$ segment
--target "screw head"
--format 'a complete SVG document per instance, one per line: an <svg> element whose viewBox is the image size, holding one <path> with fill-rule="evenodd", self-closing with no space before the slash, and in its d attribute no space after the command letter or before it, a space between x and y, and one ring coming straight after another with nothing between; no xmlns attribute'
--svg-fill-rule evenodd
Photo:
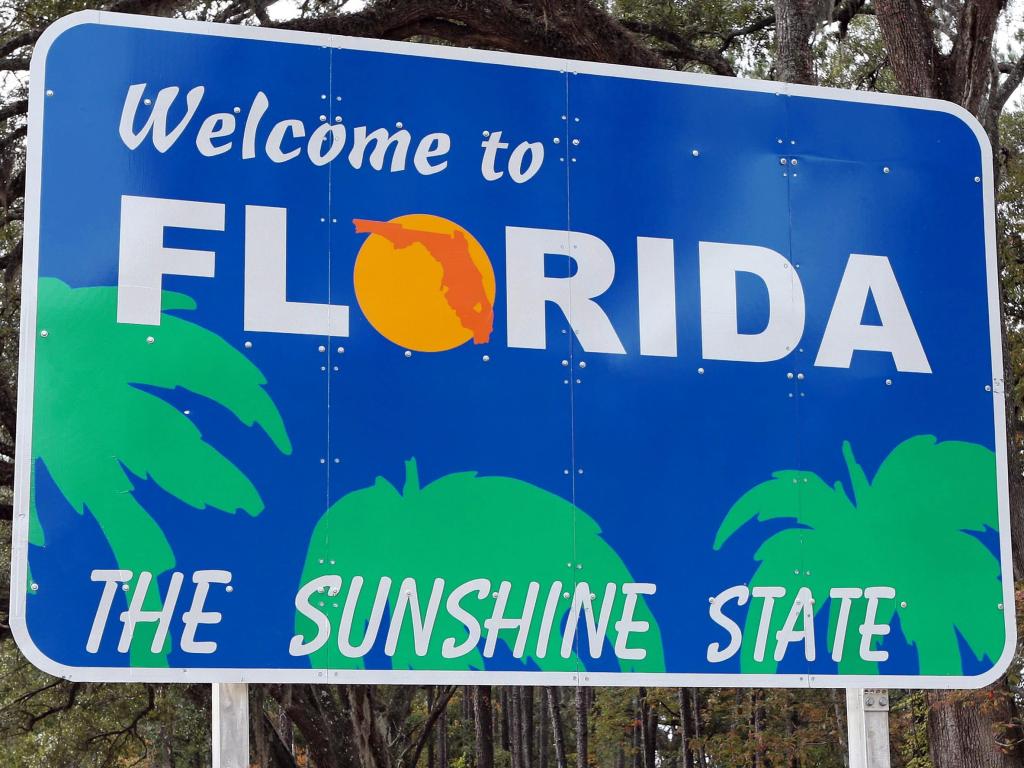
<svg viewBox="0 0 1024 768"><path fill-rule="evenodd" d="M975 176L974 179L975 183L980 183L981 179L979 176Z"/></svg>
<svg viewBox="0 0 1024 768"><path fill-rule="evenodd" d="M901 601L900 606L902 608L906 608L907 606L907 602L905 601Z"/></svg>
<svg viewBox="0 0 1024 768"><path fill-rule="evenodd" d="M889 174L890 172L890 168L887 166L886 165L883 169L883 173L885 174Z"/></svg>
<svg viewBox="0 0 1024 768"><path fill-rule="evenodd" d="M885 385L887 386L891 386L892 384L892 380L890 379L886 379L885 381Z"/></svg>
<svg viewBox="0 0 1024 768"><path fill-rule="evenodd" d="M561 362L561 364L563 367L567 367L569 365L568 360L563 359Z"/></svg>
<svg viewBox="0 0 1024 768"><path fill-rule="evenodd" d="M790 380L794 378L794 374L791 372L787 372L786 377Z"/></svg>
<svg viewBox="0 0 1024 768"><path fill-rule="evenodd" d="M225 589L227 590L225 591L230 593L233 592L234 587L231 585L227 585Z"/></svg>
<svg viewBox="0 0 1024 768"><path fill-rule="evenodd" d="M244 348L249 349L251 349L253 345L251 341L245 341L244 344Z"/></svg>
<svg viewBox="0 0 1024 768"><path fill-rule="evenodd" d="M320 114L319 119L321 122L325 122L327 118L326 119L326 115L321 115Z"/></svg>
<svg viewBox="0 0 1024 768"><path fill-rule="evenodd" d="M564 592L562 597L567 599L570 597L570 593L568 592Z"/></svg>
<svg viewBox="0 0 1024 768"><path fill-rule="evenodd" d="M705 371L706 370L702 367L697 368L697 372L699 375L703 375Z"/></svg>
<svg viewBox="0 0 1024 768"><path fill-rule="evenodd" d="M51 89L47 89L46 91L46 95L47 97L51 97L54 95L54 91Z"/></svg>
<svg viewBox="0 0 1024 768"><path fill-rule="evenodd" d="M406 350L403 355L407 358L411 358L412 357L412 353L410 350Z"/></svg>
<svg viewBox="0 0 1024 768"><path fill-rule="evenodd" d="M580 140L578 138L574 138L572 141L572 143L574 146L578 146L580 144Z"/></svg>
<svg viewBox="0 0 1024 768"><path fill-rule="evenodd" d="M36 583L32 583L31 586L31 590L33 591L37 591L38 589L38 584Z"/></svg>
<svg viewBox="0 0 1024 768"><path fill-rule="evenodd" d="M48 330L44 329L40 331L40 336L44 338L48 337Z"/></svg>
<svg viewBox="0 0 1024 768"><path fill-rule="evenodd" d="M699 150L695 149L693 149L691 153L693 157L698 157L700 153L699 154Z"/></svg>
<svg viewBox="0 0 1024 768"><path fill-rule="evenodd" d="M582 368L586 368L586 362L584 361L580 361L579 363L579 367Z"/></svg>
<svg viewBox="0 0 1024 768"><path fill-rule="evenodd" d="M553 139L553 143L555 144L559 144L560 142L560 138L558 137L554 137Z"/></svg>
<svg viewBox="0 0 1024 768"><path fill-rule="evenodd" d="M337 351L339 354L343 354L345 350L343 346L339 346L337 349Z"/></svg>
<svg viewBox="0 0 1024 768"><path fill-rule="evenodd" d="M796 165L798 164L798 160L796 158L792 158L790 162L791 165Z"/></svg>
<svg viewBox="0 0 1024 768"><path fill-rule="evenodd" d="M787 163L787 162L786 158L780 158L779 163L782 165L786 165Z"/></svg>
<svg viewBox="0 0 1024 768"><path fill-rule="evenodd" d="M155 342L155 338L153 336L149 336L145 339L148 344L152 344Z"/></svg>
<svg viewBox="0 0 1024 768"><path fill-rule="evenodd" d="M485 363L490 361L490 359L489 355L486 355L486 354L482 356L482 361L485 362Z"/></svg>

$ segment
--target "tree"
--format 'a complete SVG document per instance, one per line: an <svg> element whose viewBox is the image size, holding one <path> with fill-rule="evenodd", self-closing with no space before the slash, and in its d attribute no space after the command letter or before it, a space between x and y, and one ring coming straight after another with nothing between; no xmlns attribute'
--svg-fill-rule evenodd
<svg viewBox="0 0 1024 768"><path fill-rule="evenodd" d="M834 648L842 600L828 599L830 586L859 584L867 561L876 582L895 588L895 599L880 601L876 622L888 625L897 615L905 638L916 646L921 674L941 675L964 674L957 637L960 633L978 659L987 656L993 664L1001 656L1004 634L999 562L974 534L998 526L994 454L984 447L962 442L937 442L932 436L918 436L901 443L885 458L871 482L855 459L849 442L843 445L851 493L848 498L840 481L831 488L813 472L781 471L740 498L724 518L714 543L717 550L747 521L790 521L790 526L771 534L754 556L760 564L750 581L751 586L783 586L789 595L797 595L802 587L810 590L814 613L829 609L829 648ZM874 561L872 541L879 536L916 541L903 560ZM843 674L876 674L877 662L863 660L847 635L839 670ZM741 664L745 671L774 671L778 657L755 658L753 644L743 644ZM957 569L931 568L927 559L931 550L956 553ZM863 624L867 601L854 602L846 629ZM750 610L747 615L748 636L755 636L761 612ZM784 611L773 612L770 638L787 619Z"/></svg>
<svg viewBox="0 0 1024 768"><path fill-rule="evenodd" d="M202 4L188 0L112 0L103 9L426 42L443 43L634 64L934 96L955 101L981 117L994 140L1008 178L1014 176L1015 122L997 119L1024 73L1021 60L1003 60L992 44L993 25L1004 5L1000 0L929 2L922 0L776 0L687 0L618 0L613 4L573 0L371 0L363 9L349 14L342 0L311 0L286 13L272 0L215 0ZM9 526L15 415L18 302L23 201L26 74L32 46L46 24L83 5L77 0L11 0L0 15L0 161L0 527ZM751 765L750 736L757 733L765 761L797 744L806 765L841 766L842 710L828 692L802 692L784 700L770 690L758 695L760 730L750 728L752 692L690 690L692 746L698 765ZM422 689L368 689L361 694L342 686L270 686L263 706L294 726L295 750L316 768L354 768L373 758L346 746L364 742L371 723L389 738L396 755L440 722ZM92 695L105 706L104 730L126 730L106 765L135 761L161 711L161 695L154 695L155 709L146 711L150 688L52 684L45 677L4 672L0 713L20 712L22 697L38 715L55 710L14 736L3 730L4 752L18 766L85 764L80 750L67 760L52 745L77 743L89 733L81 705ZM986 766L1001 753L997 741L1012 749L1014 736L1002 726L1016 718L1016 702L1004 693L1018 684L1015 676L991 694L998 707L979 706L990 696L918 696L893 723L895 765L923 768L928 760L919 747L925 719L931 724L938 765ZM1004 215L1001 254L1009 372L1018 373L1024 356L1021 334L1021 228ZM545 692L557 768L565 768L564 727L572 733L574 712L559 708L556 688ZM1020 376L1007 375L1012 460L1022 446ZM627 734L614 732L615 755L597 750L607 720L597 718L590 750L603 765L622 765ZM191 765L180 723L169 739L179 765ZM1003 212L1020 203L1020 184L1003 186ZM459 722L452 716L447 723L452 746L459 743ZM1012 496L1015 526L1022 518L1017 487ZM0 658L18 659L8 640L0 648ZM784 724L792 710L799 714L789 735ZM500 768L507 768L507 753L495 756ZM6 614L6 590L0 590L0 609ZM1016 560L1024 558L1024 546L1017 545ZM928 719L926 699L935 704ZM505 696L497 691L492 706ZM599 693L597 708L607 704Z"/></svg>
<svg viewBox="0 0 1024 768"><path fill-rule="evenodd" d="M132 572L135 587L146 589L139 573L148 572L154 578L174 567L174 552L160 528L134 497L132 476L151 479L167 492L199 510L209 507L232 513L240 509L253 516L263 511L263 501L249 479L209 443L186 415L153 392L178 387L221 404L246 425L260 425L282 452L292 449L276 406L262 387L266 379L248 359L211 331L169 313L194 309L195 303L184 295L164 292L162 323L157 330L115 323L117 292L115 287L73 288L51 277L39 280L33 457L40 461L68 502L82 515L88 509L109 543L119 568ZM151 647L156 627L138 628L131 646L131 663L141 666L165 664L164 651ZM35 482L31 502L30 543L45 546L45 533L36 507ZM160 610L161 600L155 587L146 592L145 610ZM140 425L150 426L162 439L156 444Z"/></svg>
<svg viewBox="0 0 1024 768"><path fill-rule="evenodd" d="M605 585L629 583L632 579L625 564L602 537L596 522L564 499L524 482L504 477L482 477L473 472L453 473L421 487L416 460L408 460L402 492L381 476L372 487L349 493L328 508L312 535L301 583L338 575L347 592L344 601L333 587L316 602L333 627L369 628L343 640L364 651L338 654L336 638L309 653L310 663L317 668L362 668L362 656L385 631L380 628L381 610L374 605L385 600L393 612L401 592L415 592L424 603L440 579L453 586L490 578L487 585L474 582L474 590L492 590L506 595L506 615L523 616L528 597L525 587L514 590L511 585L539 584L534 600L538 613L550 594L560 593L546 648L538 649L542 622L532 621L524 643L514 629L496 635L512 651L518 645L521 660L545 670L575 671L585 660L572 643L566 648L560 622L571 614L574 572L565 567L565 547L572 534L578 561L586 564L586 581L595 594ZM446 657L440 653L442 638L454 638L457 644L464 643L470 630L453 616L438 611L427 652L415 648L410 634L401 635L388 651L395 669L486 669L492 652L482 653L479 644L461 656ZM649 622L652 629L636 642L646 652L643 659L618 661L622 670L649 671L665 669L660 633L647 605L638 601L636 619ZM524 755L522 692L512 687L512 725L509 737L513 755ZM467 599L460 605L484 627L492 607L480 600ZM312 619L300 614L296 621L297 634L310 643L320 632ZM612 612L621 610L625 596L615 591ZM349 535L328 537L330 530L344 530ZM478 510L488 508L489 518L482 522ZM387 533L401 529L403 536L394 540ZM585 635L577 635L577 643L583 647ZM500 540L500 549L485 545ZM578 619L589 609L589 599ZM528 756L520 764L528 768Z"/></svg>

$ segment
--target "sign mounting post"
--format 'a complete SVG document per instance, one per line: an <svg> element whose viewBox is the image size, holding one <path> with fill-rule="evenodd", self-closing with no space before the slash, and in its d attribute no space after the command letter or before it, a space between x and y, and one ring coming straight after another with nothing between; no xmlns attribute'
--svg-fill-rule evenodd
<svg viewBox="0 0 1024 768"><path fill-rule="evenodd" d="M846 697L848 724L849 768L890 768L889 715L888 691L883 689L846 689Z"/></svg>
<svg viewBox="0 0 1024 768"><path fill-rule="evenodd" d="M250 764L249 717L248 684L244 683L217 683L212 685L212 737L213 755L212 768L248 768Z"/></svg>

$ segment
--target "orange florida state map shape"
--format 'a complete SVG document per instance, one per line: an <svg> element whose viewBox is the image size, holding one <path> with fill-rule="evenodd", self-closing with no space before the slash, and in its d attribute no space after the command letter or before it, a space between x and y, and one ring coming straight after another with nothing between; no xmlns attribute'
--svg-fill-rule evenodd
<svg viewBox="0 0 1024 768"><path fill-rule="evenodd" d="M413 214L386 221L353 219L356 233L371 235L360 250L354 275L357 297L364 315L380 333L398 345L421 351L442 351L458 346L471 338L475 344L488 343L493 329L495 285L492 265L478 242L459 225L437 216Z"/></svg>

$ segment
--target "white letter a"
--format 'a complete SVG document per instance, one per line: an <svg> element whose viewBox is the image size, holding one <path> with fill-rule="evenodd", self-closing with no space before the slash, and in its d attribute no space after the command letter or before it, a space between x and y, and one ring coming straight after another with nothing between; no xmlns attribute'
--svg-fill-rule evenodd
<svg viewBox="0 0 1024 768"><path fill-rule="evenodd" d="M822 367L850 368L854 350L890 352L899 372L931 373L931 369L888 258L881 256L851 254L839 288L814 365ZM873 296L881 325L863 325L862 318L869 294Z"/></svg>

